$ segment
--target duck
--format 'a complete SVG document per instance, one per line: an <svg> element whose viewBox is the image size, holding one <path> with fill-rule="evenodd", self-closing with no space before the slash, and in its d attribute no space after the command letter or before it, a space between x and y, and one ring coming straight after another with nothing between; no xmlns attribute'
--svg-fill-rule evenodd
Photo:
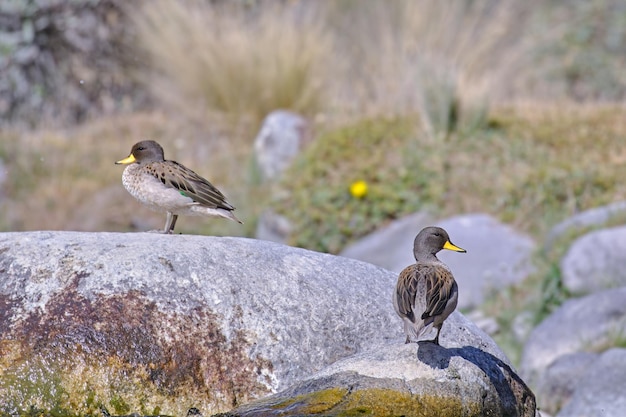
<svg viewBox="0 0 626 417"><path fill-rule="evenodd" d="M175 161L165 159L163 147L153 140L144 140L134 144L128 157L114 162L119 165L126 165L122 175L122 183L126 190L141 203L154 211L167 213L164 229L155 231L172 235L179 215L215 217L223 218L243 224L234 214L235 207L228 202L222 192L207 180L183 165Z"/></svg>
<svg viewBox="0 0 626 417"><path fill-rule="evenodd" d="M403 322L406 339L405 343L418 342L420 337L432 328L437 330L435 338L429 341L439 345L440 332L444 322L452 312L456 309L458 301L458 286L451 271L447 265L437 258L436 254L444 249L462 253L467 251L451 243L448 233L441 227L430 226L422 229L415 237L413 251L416 263L408 266L400 272L393 297L394 309Z"/></svg>

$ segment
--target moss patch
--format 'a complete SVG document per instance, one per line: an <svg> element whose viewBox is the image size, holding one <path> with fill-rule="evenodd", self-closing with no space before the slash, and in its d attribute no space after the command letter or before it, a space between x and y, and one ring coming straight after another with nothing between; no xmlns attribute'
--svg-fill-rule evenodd
<svg viewBox="0 0 626 417"><path fill-rule="evenodd" d="M364 389L352 393L337 409L335 415L340 416L355 416L364 415L386 417L402 415L407 417L411 416L420 417L430 416L435 417L448 417L482 415L478 404L471 407L465 406L459 398L453 398L439 397L435 395L424 395L414 396L410 394L386 389Z"/></svg>
<svg viewBox="0 0 626 417"><path fill-rule="evenodd" d="M433 395L413 395L407 392L400 392L390 389L372 388L349 391L348 389L335 387L287 399L271 400L262 400L245 407L241 410L236 410L220 416L255 416L259 415L268 416L316 416L343 417L366 416L389 417L394 416L417 417L437 417L478 416L487 415L488 410L483 410L481 404L464 404L461 398L450 398Z"/></svg>
<svg viewBox="0 0 626 417"><path fill-rule="evenodd" d="M318 414L326 412L330 410L334 407L345 397L348 392L348 389L338 388L333 388L316 392L311 394L298 396L275 404L272 408L276 410L297 410L298 413L311 414Z"/></svg>

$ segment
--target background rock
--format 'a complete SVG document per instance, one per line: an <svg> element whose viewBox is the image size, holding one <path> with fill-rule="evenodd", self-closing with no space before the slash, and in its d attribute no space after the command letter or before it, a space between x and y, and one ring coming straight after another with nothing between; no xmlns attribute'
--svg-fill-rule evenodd
<svg viewBox="0 0 626 417"><path fill-rule="evenodd" d="M595 353L579 352L562 356L555 360L551 365L546 368L537 382L535 392L537 398L537 402L542 411L546 410L554 415L561 407L569 401L576 388L580 384L588 370L597 359L599 355Z"/></svg>
<svg viewBox="0 0 626 417"><path fill-rule="evenodd" d="M621 417L626 409L626 395L624 395L624 387L626 387L626 349L612 349L603 353L587 370L577 381L577 385L570 401L558 412L557 417L579 417L588 416Z"/></svg>
<svg viewBox="0 0 626 417"><path fill-rule="evenodd" d="M259 218L255 235L257 239L265 240L282 244L286 244L292 229L292 226L287 218L274 212L273 210L268 209L263 212Z"/></svg>
<svg viewBox="0 0 626 417"><path fill-rule="evenodd" d="M453 243L467 250L466 254L461 255L447 251L441 251L439 258L449 266L459 284L459 308L463 308L480 305L488 293L520 282L533 272L531 257L536 245L531 238L485 214L469 214L450 218L436 223L448 231Z"/></svg>
<svg viewBox="0 0 626 417"><path fill-rule="evenodd" d="M446 331L442 333L442 347L428 342L416 344L396 344L381 345L337 362L310 378L272 397L246 405L230 412L229 416L301 416L310 415L341 416L346 415L407 416L473 416L478 415L535 416L535 403L533 394L511 368L505 356L490 338L456 311L443 326Z"/></svg>
<svg viewBox="0 0 626 417"><path fill-rule="evenodd" d="M405 267L415 262L412 251L414 238L423 227L435 224L447 230L453 243L467 250L467 255L442 251L437 256L450 267L459 285L459 308L478 306L489 292L519 282L528 276L533 270L530 259L536 244L528 237L484 214L472 214L459 216L439 221L433 221L429 215L424 213L416 213L392 223L387 227L368 236L343 251L341 255L369 262L398 273Z"/></svg>
<svg viewBox="0 0 626 417"><path fill-rule="evenodd" d="M267 180L274 180L280 177L282 173L290 164L311 138L308 123L305 119L297 114L283 110L276 110L267 115L257 136L254 143L255 155L258 167L263 178Z"/></svg>
<svg viewBox="0 0 626 417"><path fill-rule="evenodd" d="M6 414L32 405L42 409L70 409L76 413L95 413L100 403L113 414L131 413L183 415L191 405L204 413L217 412L283 388L374 343L404 340L401 323L394 313L390 300L396 277L394 273L357 261L251 239L178 235L56 232L0 233L0 344L5 360L0 361L0 397Z"/></svg>
<svg viewBox="0 0 626 417"><path fill-rule="evenodd" d="M583 211L559 223L550 230L547 235L545 245L546 250L550 250L557 239L569 233L575 233L589 227L600 226L610 221L612 217L626 213L626 201L622 201L600 207L597 207Z"/></svg>
<svg viewBox="0 0 626 417"><path fill-rule="evenodd" d="M399 219L359 240L341 251L340 256L361 260L398 273L407 266L415 262L412 251L415 235L423 228L433 224L434 220L431 215L425 212L418 212Z"/></svg>
<svg viewBox="0 0 626 417"><path fill-rule="evenodd" d="M82 121L89 115L100 115L126 109L132 104L145 104L147 97L141 90L136 80L129 76L130 69L137 65L137 55L129 53L133 33L122 3L115 0L78 0L74 1L22 1L0 2L0 43L3 49L0 58L0 123L12 122L16 124L60 123L64 125Z"/></svg>
<svg viewBox="0 0 626 417"><path fill-rule="evenodd" d="M540 385L540 381L546 369L562 356L578 352L589 351L611 345L613 339L623 336L626 332L626 287L593 294L582 298L568 300L552 314L533 330L523 350L520 371L523 378L532 388Z"/></svg>
<svg viewBox="0 0 626 417"><path fill-rule="evenodd" d="M570 291L577 294L594 292L609 288L626 286L626 255L626 225L592 232L581 237L573 243L561 261L561 268L563 284Z"/></svg>

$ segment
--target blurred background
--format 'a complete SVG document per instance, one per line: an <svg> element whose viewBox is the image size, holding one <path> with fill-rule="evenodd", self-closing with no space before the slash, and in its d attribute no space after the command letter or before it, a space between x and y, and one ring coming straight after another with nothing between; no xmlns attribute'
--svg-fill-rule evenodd
<svg viewBox="0 0 626 417"><path fill-rule="evenodd" d="M532 234L542 233L549 225L579 210L625 197L625 186L618 173L624 164L622 101L626 92L626 0L571 1L447 1L303 0L228 1L10 0L0 4L0 177L2 230L67 229L93 231L119 231L161 226L163 217L142 208L121 187L121 170L112 163L128 154L135 141L151 138L163 144L167 157L187 165L222 189L245 221L244 227L220 221L190 218L180 221L178 232L254 236L258 216L267 206L288 216L298 232L292 244L336 253L349 241L393 219L429 206L447 214L478 210L490 213ZM266 184L255 165L254 142L265 116L277 109L288 109L306 118L309 140L282 180ZM358 180L368 181L368 202L350 197L349 185Z"/></svg>
<svg viewBox="0 0 626 417"><path fill-rule="evenodd" d="M122 168L113 162L127 156L134 142L154 138L164 147L166 157L187 165L222 190L245 225L205 218L180 218L176 232L255 237L264 217L288 244L338 254L345 246L398 218L425 209L441 218L459 213L484 212L541 242L550 227L580 211L626 199L625 164L626 0L519 1L495 0L289 0L181 0L9 0L0 2L0 229L4 231L42 230L131 231L162 228L166 216L150 212L131 197L121 185ZM500 324L506 327L521 309L533 310L537 322L568 296L559 284L558 253L540 256L535 276L484 304L488 313L508 311ZM296 125L297 152L274 162L281 174L268 175L261 144L283 127ZM263 125L267 116L278 109L290 111L274 125Z"/></svg>

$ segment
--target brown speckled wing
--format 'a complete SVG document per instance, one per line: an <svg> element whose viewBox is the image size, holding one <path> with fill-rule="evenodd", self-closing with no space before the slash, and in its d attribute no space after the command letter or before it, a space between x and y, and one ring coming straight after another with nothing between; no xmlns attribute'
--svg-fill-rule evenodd
<svg viewBox="0 0 626 417"><path fill-rule="evenodd" d="M415 315L413 309L417 292L417 283L418 283L416 275L417 269L417 265L410 265L400 272L396 289L398 313L407 317L411 322L415 322Z"/></svg>
<svg viewBox="0 0 626 417"><path fill-rule="evenodd" d="M433 265L428 268L428 270L424 271L423 276L426 281L426 309L420 317L424 320L430 317L437 316L443 313L451 295L454 282L453 274L444 266L440 265Z"/></svg>
<svg viewBox="0 0 626 417"><path fill-rule="evenodd" d="M151 164L146 167L147 171L161 181L164 185L175 188L183 194L199 204L212 208L220 208L233 211L234 207L227 202L224 195L214 186L205 179L201 177L191 170L174 161L165 161Z"/></svg>

